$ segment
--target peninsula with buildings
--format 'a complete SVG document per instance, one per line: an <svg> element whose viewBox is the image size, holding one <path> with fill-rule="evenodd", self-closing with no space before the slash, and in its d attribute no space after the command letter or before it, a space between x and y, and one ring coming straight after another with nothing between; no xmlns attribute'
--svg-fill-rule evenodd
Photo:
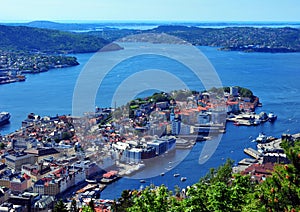
<svg viewBox="0 0 300 212"><path fill-rule="evenodd" d="M16 53L6 52L0 51L0 84L5 84L9 83L25 81L26 78L25 74L31 74L43 72L53 69L58 68L62 68L79 65L78 60L74 57L69 56L53 55L41 54L37 53L33 54L23 53Z"/></svg>
<svg viewBox="0 0 300 212"><path fill-rule="evenodd" d="M226 119L233 114L241 114L252 113L259 104L259 99L249 89L238 87L226 87L200 92L183 90L167 93L163 92L144 98L138 98L119 108L98 108L93 112L87 112L81 117L61 115L52 117L48 116L42 117L33 113L29 114L23 122L21 128L10 134L1 136L0 186L5 190L0 203L7 202L29 208L44 208L53 207L54 199L74 197L81 204L94 198L100 199L101 192L107 185L124 176L130 176L143 169L155 159L167 154L171 154L178 149L192 149L195 142L207 140L212 136L226 132ZM97 204L108 205L103 203L98 202Z"/></svg>
<svg viewBox="0 0 300 212"><path fill-rule="evenodd" d="M56 68L61 68L78 65L79 64L76 58L66 54L96 52L110 42L103 39L92 36L59 31L58 30L42 29L20 26L8 26L0 25L0 33L1 37L0 44L0 84L24 81L27 79L24 74L33 73L38 73L46 71Z"/></svg>

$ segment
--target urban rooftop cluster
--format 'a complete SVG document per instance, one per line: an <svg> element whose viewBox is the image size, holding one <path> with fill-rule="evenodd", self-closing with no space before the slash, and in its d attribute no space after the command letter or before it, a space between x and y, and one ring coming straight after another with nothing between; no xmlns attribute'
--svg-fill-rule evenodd
<svg viewBox="0 0 300 212"><path fill-rule="evenodd" d="M55 199L73 197L79 206L83 206L93 199L97 200L95 204L105 208L109 205L100 201L101 190L105 188L104 184L110 183L120 177L133 174L145 167L145 161L158 157L166 152L170 152L178 148L191 148L200 134L205 135L209 133L224 133L227 114L254 110L258 102L258 98L252 96L242 97L239 93L242 88L232 87L224 93L223 89L214 89L204 92L174 91L171 95L166 93L157 93L150 97L143 99L136 99L119 108L96 108L96 112L88 112L82 117L66 116L42 117L32 113L22 122L22 126L19 130L1 137L1 156L2 162L0 168L0 185L5 189L10 189L5 194L0 202L7 202L28 207L47 208L52 207ZM84 186L91 179L95 179L98 183L93 186L85 187L82 192L75 193L79 188Z"/></svg>
<svg viewBox="0 0 300 212"><path fill-rule="evenodd" d="M0 51L0 84L10 83L14 82L25 81L26 77L25 78L24 74L29 73L36 73L48 71L49 69L60 68L78 65L78 63L75 57L55 55L48 55L37 52L35 53L15 53L3 51Z"/></svg>

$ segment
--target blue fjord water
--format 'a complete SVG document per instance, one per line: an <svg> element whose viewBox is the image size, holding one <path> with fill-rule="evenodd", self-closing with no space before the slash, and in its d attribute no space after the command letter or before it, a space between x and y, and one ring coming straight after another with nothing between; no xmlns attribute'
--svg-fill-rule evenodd
<svg viewBox="0 0 300 212"><path fill-rule="evenodd" d="M211 158L205 163L200 165L198 161L200 153L205 143L197 143L184 160L171 170L166 172L164 176L158 176L147 179L143 187L152 183L156 185L165 184L171 189L176 185L183 187L194 183L212 167L216 167L225 162L228 157L237 162L243 158L247 157L242 150L247 147L255 147L255 143L250 141L261 132L278 137L283 133L295 133L299 131L300 113L300 53L279 53L275 54L265 53L251 53L219 51L215 48L209 47L199 47L208 58L215 68L221 80L223 85L230 86L236 85L249 88L259 97L264 107L257 109L257 112L263 111L276 113L279 117L275 123L267 123L254 127L235 126L231 123L227 123L227 132L222 136L220 144ZM28 113L33 112L42 116L61 114L72 114L72 97L77 78L83 68L93 54L76 54L80 66L53 70L41 74L27 75L26 82L0 85L0 111L9 111L12 115L10 124L0 127L0 134L5 135L21 127L21 121L25 119ZM113 199L119 197L123 189L138 189L141 185L138 179L131 179L123 178L108 186L102 193L102 198L108 198ZM118 77L110 76L102 92L97 94L96 105L101 106L110 106L108 95L117 83ZM175 163L178 158L186 152L178 151L173 155L165 155L167 164L155 163L152 169L158 169L169 164ZM201 86L196 85L194 77L185 76L192 88L201 89ZM175 172L188 178L185 182L181 182L179 178L172 177ZM128 71L125 64L119 71ZM174 64L167 62L167 66L175 68ZM151 175L151 169L145 169ZM143 63L150 63L146 59ZM211 140L206 142L215 142Z"/></svg>

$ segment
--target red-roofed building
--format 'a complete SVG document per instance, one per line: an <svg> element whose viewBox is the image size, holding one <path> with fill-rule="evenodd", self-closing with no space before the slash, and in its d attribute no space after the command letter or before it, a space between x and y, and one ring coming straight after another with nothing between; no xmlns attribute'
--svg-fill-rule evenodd
<svg viewBox="0 0 300 212"><path fill-rule="evenodd" d="M274 168L274 164L272 163L266 163L264 164L253 164L246 168L241 174L246 175L246 174L250 174L252 178L256 179L254 180L260 181L264 180L264 178L271 175Z"/></svg>

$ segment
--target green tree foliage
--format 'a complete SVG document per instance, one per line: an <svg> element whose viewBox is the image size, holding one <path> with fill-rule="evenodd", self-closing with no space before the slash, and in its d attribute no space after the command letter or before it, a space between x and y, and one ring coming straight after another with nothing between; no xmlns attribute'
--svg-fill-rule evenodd
<svg viewBox="0 0 300 212"><path fill-rule="evenodd" d="M94 212L94 210L89 206L83 206L82 208L82 212Z"/></svg>
<svg viewBox="0 0 300 212"><path fill-rule="evenodd" d="M0 25L0 49L5 50L26 51L24 52L38 51L46 53L75 53L96 52L105 45L109 43L109 42L101 38L93 36L89 36L84 34L79 34L54 30L36 28L19 26L6 26Z"/></svg>
<svg viewBox="0 0 300 212"><path fill-rule="evenodd" d="M62 140L69 140L72 136L73 135L69 132L63 132L62 135Z"/></svg>
<svg viewBox="0 0 300 212"><path fill-rule="evenodd" d="M55 205L53 211L54 212L68 212L67 208L63 201L60 199Z"/></svg>
<svg viewBox="0 0 300 212"><path fill-rule="evenodd" d="M212 183L212 184L216 182L220 182L229 183L227 182L231 179L232 173L232 169L233 161L228 159L225 164L217 169L216 170L212 168L208 174L204 177L206 182Z"/></svg>
<svg viewBox="0 0 300 212"><path fill-rule="evenodd" d="M88 206L91 208L92 212L96 211L95 210L95 204L93 199L90 200L92 201L90 201Z"/></svg>
<svg viewBox="0 0 300 212"><path fill-rule="evenodd" d="M132 201L133 193L137 193L137 191L124 190L121 195L117 202L116 200L112 206L114 212L121 212L125 211L125 210L133 205L133 199Z"/></svg>
<svg viewBox="0 0 300 212"><path fill-rule="evenodd" d="M226 86L227 87L223 87L224 91L225 92L229 93L230 91L230 87Z"/></svg>
<svg viewBox="0 0 300 212"><path fill-rule="evenodd" d="M187 190L187 198L180 202L180 207L178 207L190 212L204 212L209 211L206 203L208 197L206 191L209 185L208 184L203 182L203 178L199 183L197 183Z"/></svg>
<svg viewBox="0 0 300 212"><path fill-rule="evenodd" d="M76 200L74 198L71 203L70 212L79 212L79 210L77 206Z"/></svg>
<svg viewBox="0 0 300 212"><path fill-rule="evenodd" d="M187 206L188 211L241 211L242 206L245 202L245 197L254 190L254 186L251 182L249 176L242 176L239 174L232 176L232 167L233 161L227 160L225 164L217 169L211 169L209 173L187 191L187 197L182 201L186 209Z"/></svg>
<svg viewBox="0 0 300 212"><path fill-rule="evenodd" d="M254 96L252 91L249 89L237 86L236 86L238 89L239 95L242 97L247 97L251 99L252 101L254 97ZM229 93L230 91L230 87L216 88L214 87L210 89L207 91L217 94L218 97L222 97L224 96L224 92L225 92Z"/></svg>
<svg viewBox="0 0 300 212"><path fill-rule="evenodd" d="M238 91L241 97L247 97L252 99L254 95L253 95L252 91L246 88L238 87Z"/></svg>
<svg viewBox="0 0 300 212"><path fill-rule="evenodd" d="M171 202L170 200L175 197L171 197L169 190L163 185L162 185L157 188L153 189L155 188L148 187L141 192L142 193L137 193L133 198L133 206L129 208L128 207L128 211L133 212L137 211L152 212L165 212L169 211Z"/></svg>
<svg viewBox="0 0 300 212"><path fill-rule="evenodd" d="M1 150L5 149L5 145L2 141L0 144L0 148Z"/></svg>
<svg viewBox="0 0 300 212"><path fill-rule="evenodd" d="M159 93L155 93L150 97L149 98L154 100L154 102L159 102L170 101L170 99L169 95L163 92Z"/></svg>

